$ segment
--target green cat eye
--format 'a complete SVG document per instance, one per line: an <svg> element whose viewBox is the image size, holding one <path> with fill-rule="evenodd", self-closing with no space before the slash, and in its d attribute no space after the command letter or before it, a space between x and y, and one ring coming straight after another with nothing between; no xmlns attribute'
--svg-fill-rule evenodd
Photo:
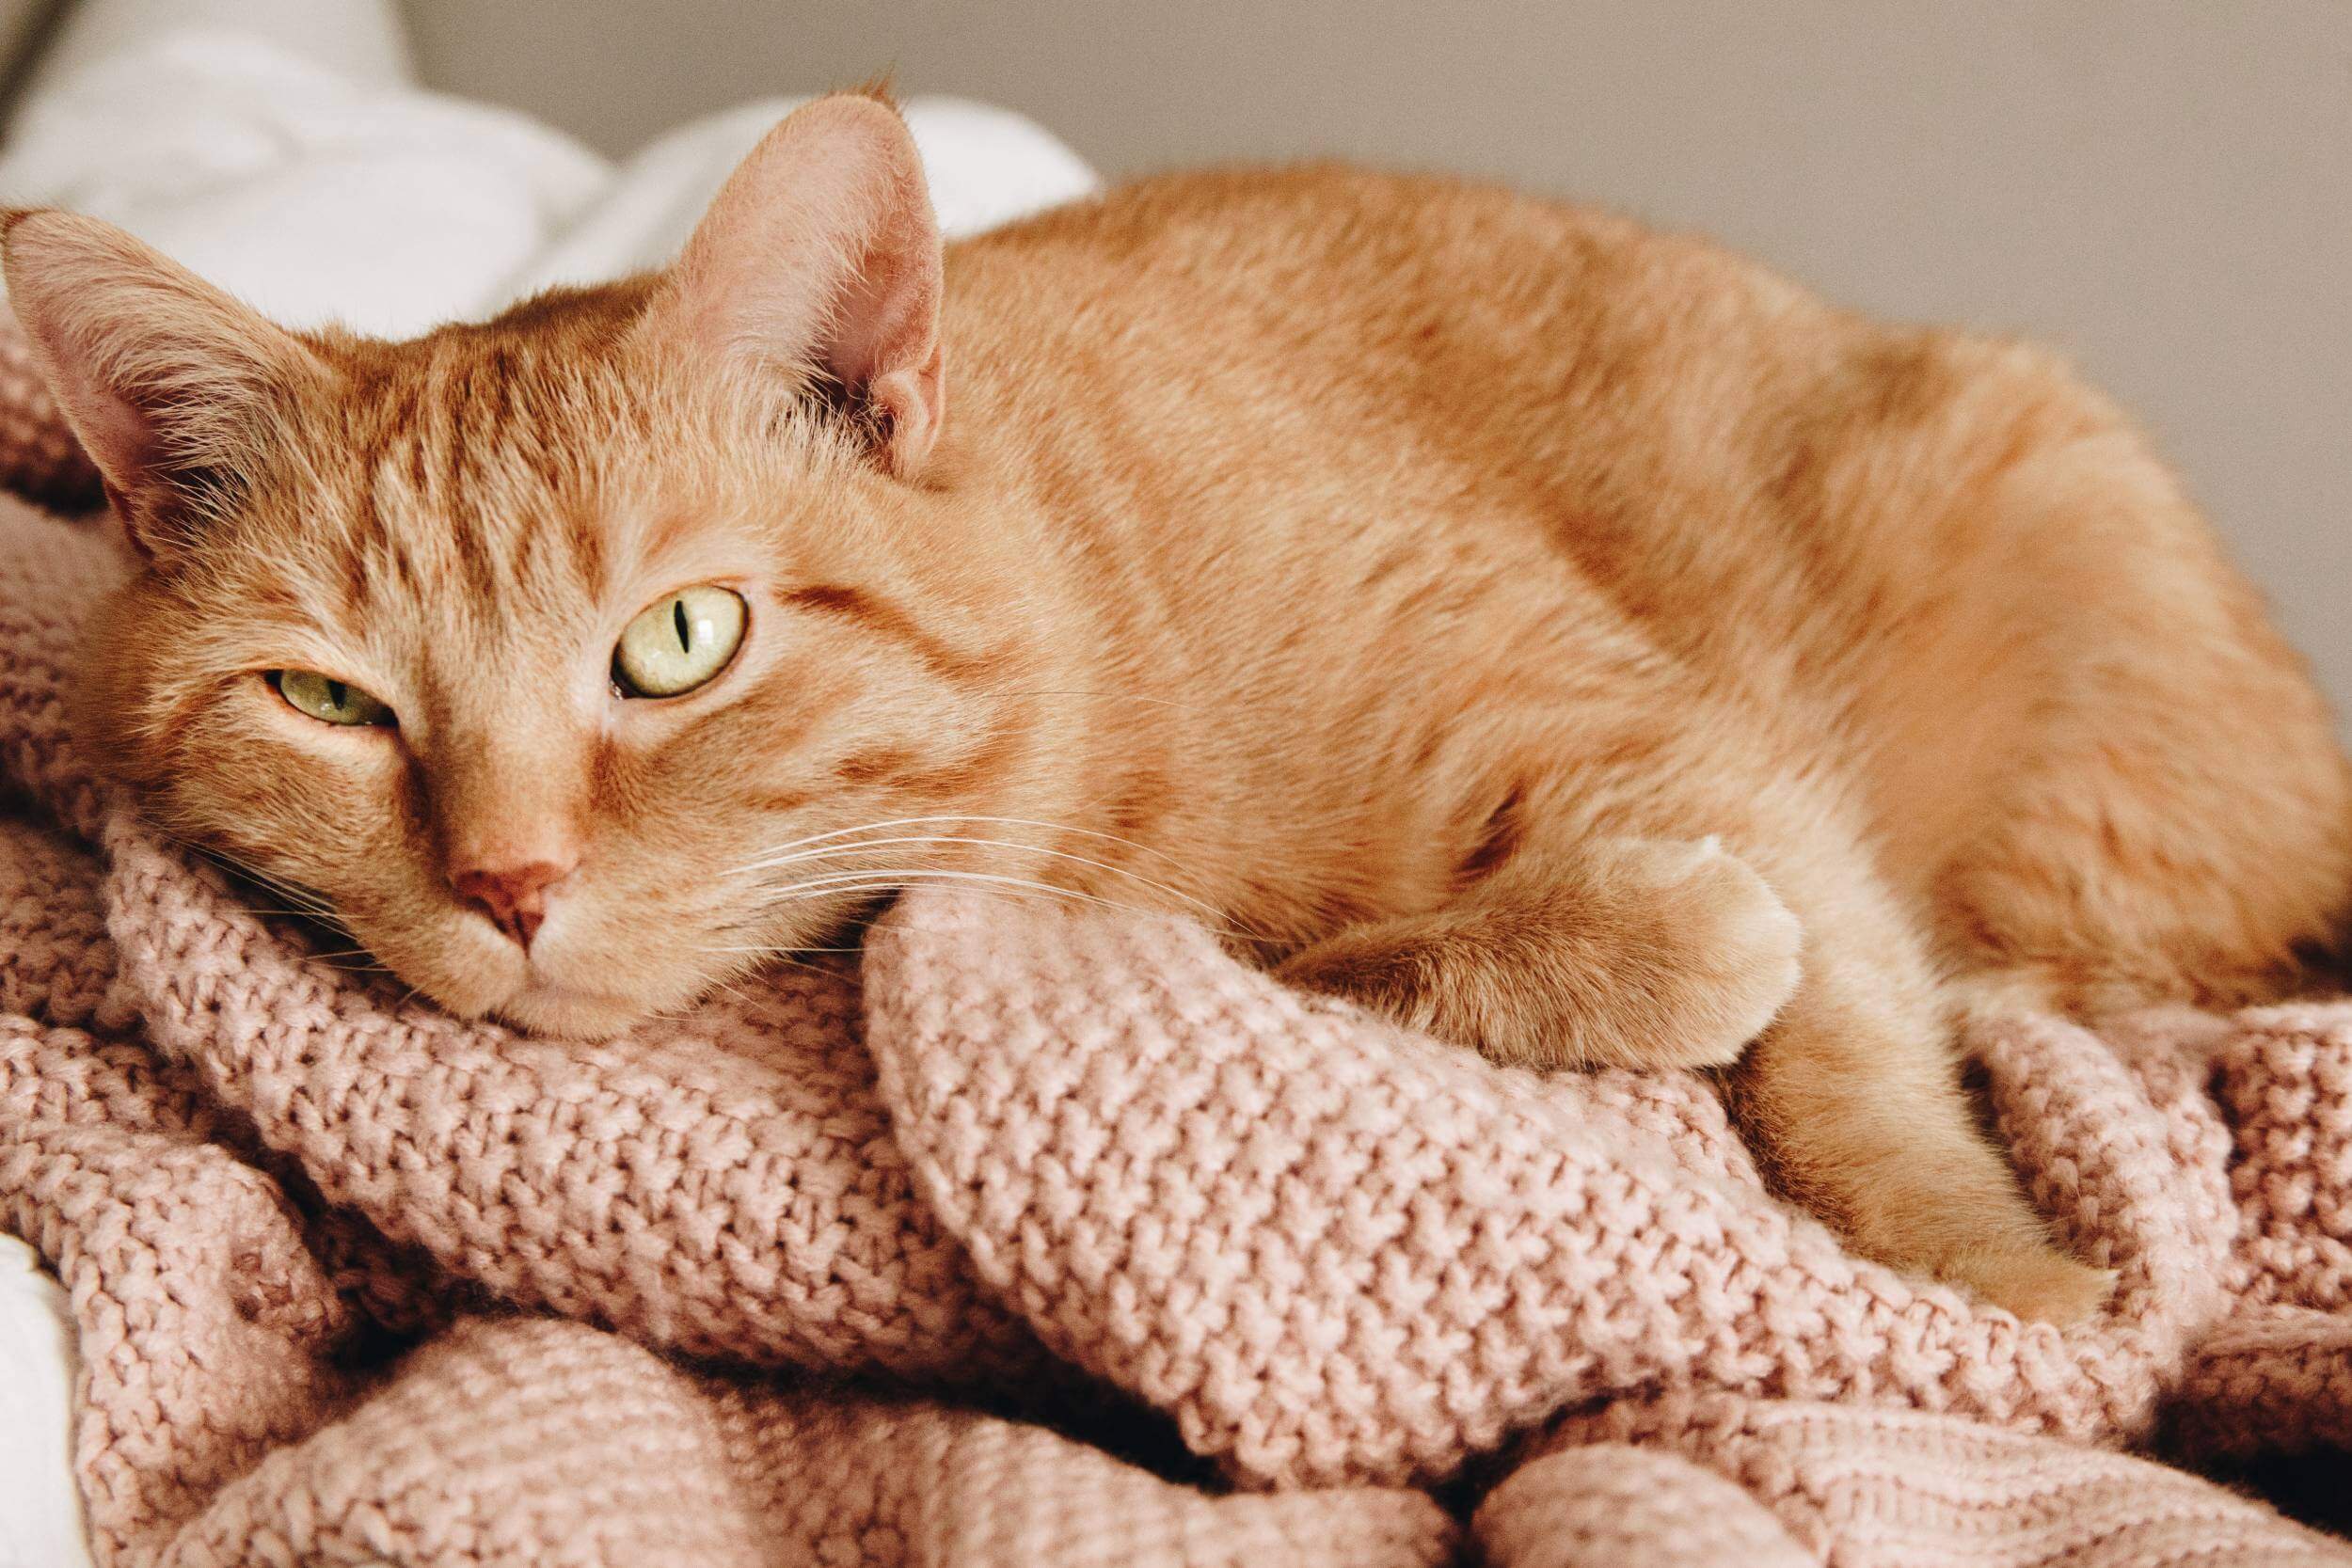
<svg viewBox="0 0 2352 1568"><path fill-rule="evenodd" d="M612 655L612 680L626 696L664 697L678 695L705 685L725 667L741 642L747 617L746 602L733 591L712 586L695 586L671 594L642 611L626 626Z"/></svg>
<svg viewBox="0 0 2352 1568"><path fill-rule="evenodd" d="M310 671L283 670L271 673L270 679L289 705L311 718L338 726L389 725L395 721L391 708L374 696L349 683Z"/></svg>

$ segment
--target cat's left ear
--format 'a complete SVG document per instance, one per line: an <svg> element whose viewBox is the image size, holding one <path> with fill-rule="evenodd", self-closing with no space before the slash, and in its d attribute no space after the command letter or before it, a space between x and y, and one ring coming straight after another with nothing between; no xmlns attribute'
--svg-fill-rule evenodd
<svg viewBox="0 0 2352 1568"><path fill-rule="evenodd" d="M836 386L870 422L876 451L893 473L909 478L919 468L940 433L945 414L944 352L940 335L943 248L919 155L902 119L889 103L862 93L820 99L794 112L765 137L727 181L665 279L648 313L645 329L693 354L740 358L788 374L819 376Z"/></svg>
<svg viewBox="0 0 2352 1568"><path fill-rule="evenodd" d="M131 540L151 562L169 562L183 551L271 443L272 413L329 375L320 359L293 335L112 225L62 211L38 210L0 213L0 232L9 300L52 394L96 467Z"/></svg>

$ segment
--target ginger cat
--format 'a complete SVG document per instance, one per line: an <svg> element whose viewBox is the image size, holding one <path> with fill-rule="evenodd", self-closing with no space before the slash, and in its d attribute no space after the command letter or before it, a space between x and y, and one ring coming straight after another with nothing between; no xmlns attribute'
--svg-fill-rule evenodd
<svg viewBox="0 0 2352 1568"><path fill-rule="evenodd" d="M2270 996L2337 927L2352 884L2347 775L2320 699L2172 479L2112 407L2032 349L1859 321L1709 245L1504 191L1323 167L1161 178L942 250L913 143L885 103L845 94L793 114L737 172L674 267L399 343L279 329L106 225L57 213L15 214L5 237L11 296L144 563L92 646L87 729L164 826L323 902L378 958L450 1009L552 1032L608 1034L785 952L827 942L897 887L1036 883L1114 902L1213 911L1296 984L1348 996L1512 1064L1721 1068L1769 1168L1867 1252L2050 1320L2094 1309L2108 1277L2058 1252L1961 1090L1954 1017L1988 998L2073 1009Z"/></svg>

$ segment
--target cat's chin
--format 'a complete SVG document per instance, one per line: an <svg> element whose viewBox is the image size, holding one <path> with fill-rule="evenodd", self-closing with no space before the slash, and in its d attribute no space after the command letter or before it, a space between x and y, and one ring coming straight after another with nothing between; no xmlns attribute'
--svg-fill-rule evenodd
<svg viewBox="0 0 2352 1568"><path fill-rule="evenodd" d="M608 1039L624 1033L645 1018L649 1010L642 1003L605 992L591 991L552 984L532 985L491 1010L503 1022L531 1035L595 1040Z"/></svg>

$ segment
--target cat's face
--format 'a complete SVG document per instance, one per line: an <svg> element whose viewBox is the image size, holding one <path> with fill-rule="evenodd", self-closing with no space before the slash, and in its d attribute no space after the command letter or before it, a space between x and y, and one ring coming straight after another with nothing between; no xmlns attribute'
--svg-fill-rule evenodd
<svg viewBox="0 0 2352 1568"><path fill-rule="evenodd" d="M983 589L939 543L938 511L822 439L781 439L675 397L657 421L621 409L638 389L609 379L607 400L537 412L527 391L449 420L448 382L485 374L475 348L462 341L405 354L380 406L284 458L185 559L144 575L114 612L93 705L162 821L269 877L321 895L367 952L448 1007L562 1033L598 1033L686 1001L769 948L807 944L882 881L841 874L906 865L906 854L852 856L850 838L805 847L803 860L769 865L797 842L871 823L963 811L991 815L987 755L1016 705L996 700L1012 647L1003 629L954 611ZM786 890L831 875L824 897Z"/></svg>
<svg viewBox="0 0 2352 1568"><path fill-rule="evenodd" d="M851 99L813 127L798 117L754 155L671 275L530 304L502 321L396 346L278 332L100 225L39 215L9 236L11 289L147 562L93 637L90 730L165 826L326 907L373 957L451 1009L560 1033L605 1034L824 933L886 886L906 854L852 847L866 824L992 812L1017 745L1024 636L1000 610L1004 571L950 483L914 482L939 427L938 248L903 132L881 105Z"/></svg>

